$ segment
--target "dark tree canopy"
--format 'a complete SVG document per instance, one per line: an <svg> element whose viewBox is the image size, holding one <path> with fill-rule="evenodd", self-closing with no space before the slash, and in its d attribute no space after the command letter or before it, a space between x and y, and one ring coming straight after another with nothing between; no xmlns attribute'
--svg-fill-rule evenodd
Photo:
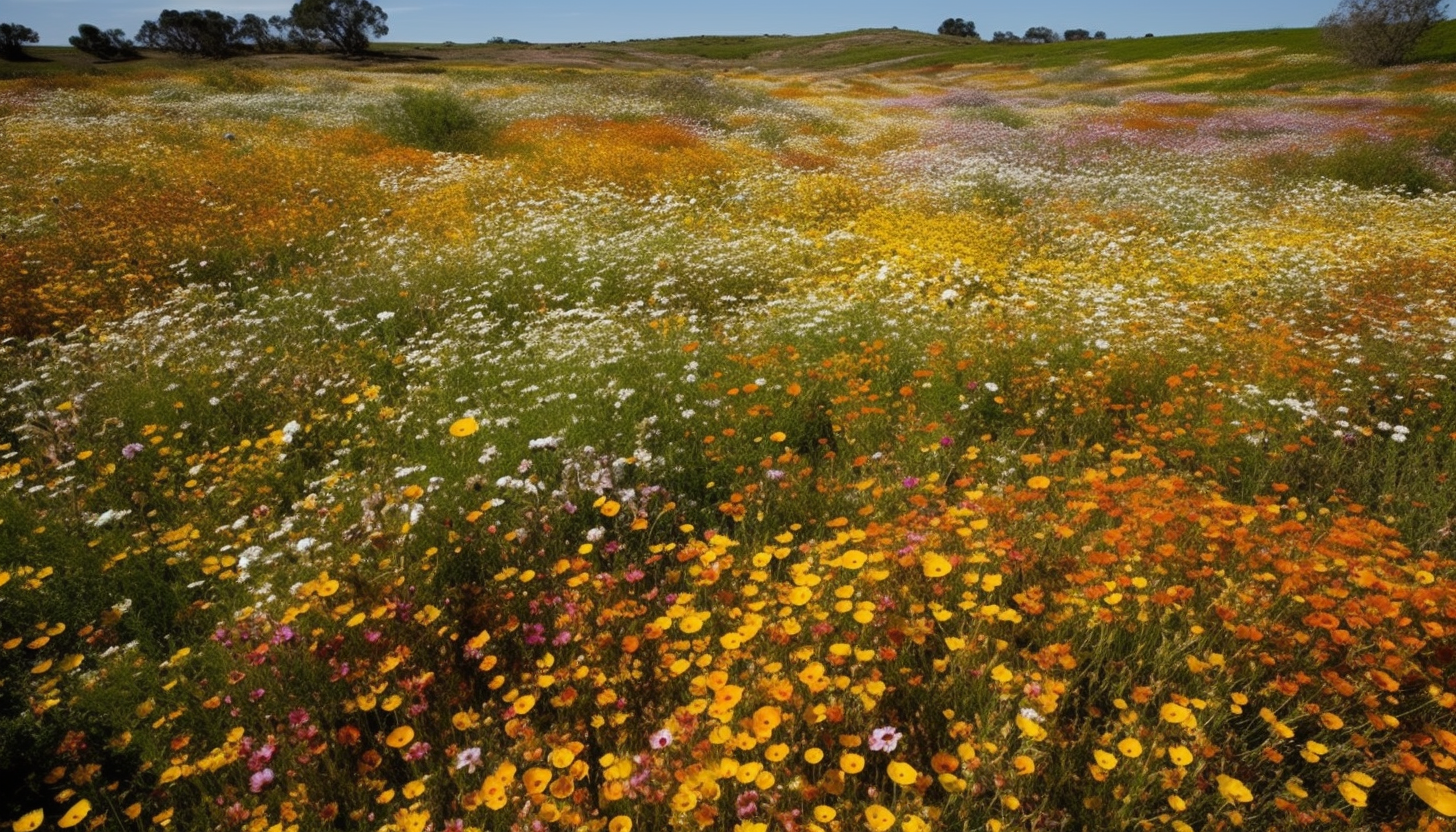
<svg viewBox="0 0 1456 832"><path fill-rule="evenodd" d="M215 58L222 58L234 53L242 46L238 33L239 25L237 19L212 10L177 11L168 9L162 11L157 20L145 21L135 38L142 46L186 55Z"/></svg>
<svg viewBox="0 0 1456 832"><path fill-rule="evenodd" d="M1446 18L1443 0L1342 0L1334 12L1320 21L1319 26L1326 40L1345 54L1353 62L1366 66L1388 66L1403 62L1421 37L1433 26Z"/></svg>
<svg viewBox="0 0 1456 832"><path fill-rule="evenodd" d="M979 38L974 22L958 18L949 18L942 22L937 30L938 34L955 36L967 38Z"/></svg>
<svg viewBox="0 0 1456 832"><path fill-rule="evenodd" d="M1007 31L997 31L993 33L992 43L1020 43L1022 39L1013 32Z"/></svg>
<svg viewBox="0 0 1456 832"><path fill-rule="evenodd" d="M266 19L251 13L245 15L239 22L237 28L237 40L250 45L259 52L284 52L289 46L289 36L293 28L291 20L278 14Z"/></svg>
<svg viewBox="0 0 1456 832"><path fill-rule="evenodd" d="M78 28L78 35L69 39L70 45L79 50L103 60L121 60L141 57L133 44L120 29L102 30L92 24L81 24Z"/></svg>
<svg viewBox="0 0 1456 832"><path fill-rule="evenodd" d="M1030 43L1051 43L1061 40L1060 35L1050 28L1042 26L1043 27L1032 27L1028 28L1022 37L1022 41Z"/></svg>
<svg viewBox="0 0 1456 832"><path fill-rule="evenodd" d="M360 55L368 50L371 37L382 37L388 34L387 15L380 7L365 0L301 0L292 7L291 15L295 27L301 32L312 34L316 39L330 41L345 55Z"/></svg>
<svg viewBox="0 0 1456 832"><path fill-rule="evenodd" d="M1085 29L1068 29L1063 34L1063 38L1067 41L1079 41L1092 39L1091 33Z"/></svg>
<svg viewBox="0 0 1456 832"><path fill-rule="evenodd" d="M29 43L39 43L39 36L36 31L25 25L14 23L0 23L0 59L11 60L25 59L26 55L23 50L23 45Z"/></svg>

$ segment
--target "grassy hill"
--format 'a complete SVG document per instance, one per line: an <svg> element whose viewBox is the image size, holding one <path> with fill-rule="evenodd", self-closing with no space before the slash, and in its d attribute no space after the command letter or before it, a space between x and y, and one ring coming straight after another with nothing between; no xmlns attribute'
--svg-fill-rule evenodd
<svg viewBox="0 0 1456 832"><path fill-rule="evenodd" d="M866 29L818 35L698 36L616 42L553 44L463 44L379 43L373 56L351 64L367 69L385 65L435 73L460 65L567 65L615 68L753 69L774 72L821 72L917 70L981 67L1059 74L1056 80L1109 88L1152 85L1181 92L1257 90L1284 84L1362 84L1379 77L1396 88L1415 90L1444 84L1456 59L1456 20L1438 25L1419 45L1407 66L1376 72L1348 64L1326 45L1315 28L1259 30L1030 45L1003 45L898 29ZM68 47L42 47L29 50L39 61L0 65L0 79L67 72L129 73L173 66L195 66L199 61L154 54L139 62L100 64ZM333 56L271 55L239 57L234 63L349 66ZM1136 71L1118 71L1136 64Z"/></svg>

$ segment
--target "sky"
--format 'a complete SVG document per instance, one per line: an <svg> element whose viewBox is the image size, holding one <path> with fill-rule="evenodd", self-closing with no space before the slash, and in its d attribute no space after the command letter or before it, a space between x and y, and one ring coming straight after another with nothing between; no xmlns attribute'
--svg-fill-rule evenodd
<svg viewBox="0 0 1456 832"><path fill-rule="evenodd" d="M617 0L535 0L531 2L493 2L486 0L374 0L389 16L389 41L475 43L497 36L539 43L586 42L697 35L817 34L863 28L899 28L933 32L942 20L954 16L972 21L985 38L998 29L1020 33L1033 26L1046 26L1060 32L1072 28L1104 31L1111 37L1313 26L1337 4L1337 0L1225 0L1199 3L1122 0L1024 0L1014 3L968 2L964 0L756 0ZM64 44L82 22L131 34L165 8L211 8L234 16L287 14L293 0L226 0L150 3L145 0L0 0L0 22L22 23L39 32L42 44Z"/></svg>

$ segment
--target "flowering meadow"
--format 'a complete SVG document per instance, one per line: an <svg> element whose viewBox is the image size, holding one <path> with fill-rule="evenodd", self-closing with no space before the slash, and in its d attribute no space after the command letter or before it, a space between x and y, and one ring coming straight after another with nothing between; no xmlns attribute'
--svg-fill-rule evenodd
<svg viewBox="0 0 1456 832"><path fill-rule="evenodd" d="M1220 91L1218 55L1163 62L1042 69L1013 63L821 71L606 66L177 64L0 80L0 829L667 831L1456 829L1456 70L1412 88L1399 68L1316 82ZM1329 57L1239 53L1272 77Z"/></svg>

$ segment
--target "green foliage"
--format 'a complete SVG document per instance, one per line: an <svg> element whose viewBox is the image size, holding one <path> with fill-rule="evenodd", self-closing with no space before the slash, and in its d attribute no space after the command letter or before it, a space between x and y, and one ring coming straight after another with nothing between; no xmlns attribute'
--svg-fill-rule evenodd
<svg viewBox="0 0 1456 832"><path fill-rule="evenodd" d="M1326 40L1356 64L1364 66L1388 66L1404 62L1425 33L1445 17L1444 0L1343 0L1335 12L1320 21L1320 28Z"/></svg>
<svg viewBox="0 0 1456 832"><path fill-rule="evenodd" d="M494 127L481 117L473 105L457 94L443 90L424 90L413 88L398 88L392 102L372 108L368 115L376 129L398 143L433 151L480 153L488 148L495 132Z"/></svg>
<svg viewBox="0 0 1456 832"><path fill-rule="evenodd" d="M371 37L382 37L388 34L387 15L380 7L365 0L301 0L292 7L291 18L296 28L302 33L311 33L319 39L330 41L345 55L354 56L362 54L368 50Z"/></svg>
<svg viewBox="0 0 1456 832"><path fill-rule="evenodd" d="M1407 195L1417 195L1428 190L1441 191L1450 190L1451 184L1422 159L1419 146L1410 140L1381 141L1362 138L1353 138L1343 142L1330 153L1319 155L1304 151L1292 151L1270 155L1261 161L1263 170L1277 179L1304 180L1320 178L1342 181L1360 188L1373 189L1387 189Z"/></svg>
<svg viewBox="0 0 1456 832"><path fill-rule="evenodd" d="M69 41L74 48L103 60L121 60L141 57L133 44L120 29L102 30L92 24L81 24L78 28L78 35L71 37Z"/></svg>
<svg viewBox="0 0 1456 832"><path fill-rule="evenodd" d="M1318 159L1314 168L1321 176L1346 182L1361 188L1389 188L1413 195L1428 190L1445 190L1449 186L1420 159L1415 144L1408 141L1376 141L1353 139L1342 143L1331 155Z"/></svg>
<svg viewBox="0 0 1456 832"><path fill-rule="evenodd" d="M38 43L39 39L38 33L29 27L18 23L0 23L0 59L9 60L22 60L27 57L23 50L23 45L29 43Z"/></svg>
<svg viewBox="0 0 1456 832"><path fill-rule="evenodd" d="M237 19L214 10L181 11L166 9L154 20L145 21L136 38L143 46L190 56L221 58L231 55L241 47Z"/></svg>

